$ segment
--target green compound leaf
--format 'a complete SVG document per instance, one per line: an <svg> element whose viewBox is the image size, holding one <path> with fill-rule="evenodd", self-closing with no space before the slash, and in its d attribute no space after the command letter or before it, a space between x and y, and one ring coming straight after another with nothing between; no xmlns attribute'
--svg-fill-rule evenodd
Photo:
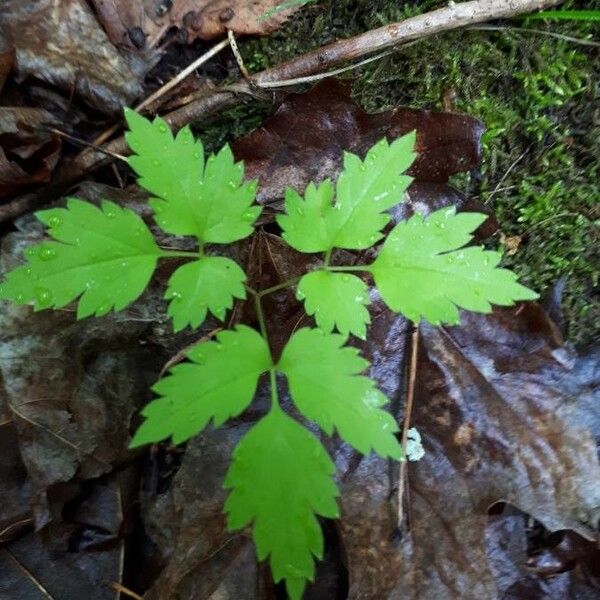
<svg viewBox="0 0 600 600"><path fill-rule="evenodd" d="M304 301L305 310L309 316L314 315L318 328L329 334L335 327L346 337L351 333L362 339L366 338L366 325L370 323L370 316L366 306L370 303L368 287L361 279L353 275L348 274L334 273L320 270L306 274L299 282L297 293L297 298Z"/></svg>
<svg viewBox="0 0 600 600"><path fill-rule="evenodd" d="M229 243L249 236L253 230L253 225L262 208L253 204L256 194L256 181L243 183L243 163L235 163L229 146L224 146L217 155L211 155L205 163L203 146L200 140L195 140L189 127L182 128L175 137L166 123L158 117L151 122L133 111L126 109L125 114L130 131L125 135L129 146L136 154L128 159L130 165L139 176L139 184L155 196L150 203L155 212L156 223L166 232L177 235L194 235L203 243Z"/></svg>
<svg viewBox="0 0 600 600"><path fill-rule="evenodd" d="M214 426L219 426L229 418L239 415L251 402L255 392L259 376L271 367L270 351L266 343L259 333L248 327L240 325L234 330L226 330L217 334L217 341L199 343L186 353L191 362L182 363L172 368L169 375L156 383L152 389L162 397L150 402L141 413L146 419L135 434L129 446L134 447L172 437L173 443L178 444L199 433L212 418Z"/></svg>
<svg viewBox="0 0 600 600"><path fill-rule="evenodd" d="M358 350L352 347L342 347L345 340L343 335L325 334L321 330L305 328L297 331L286 345L277 368L287 376L291 395L295 405L306 418L315 422L330 436L335 427L342 438L361 453L368 454L372 449L380 456L401 459L401 448L394 434L399 428L391 414L379 408L389 402L371 379L360 375L370 364L360 356Z"/></svg>
<svg viewBox="0 0 600 600"><path fill-rule="evenodd" d="M277 216L277 221L283 230L283 237L294 248L302 252L330 251L333 247L359 250L368 248L382 238L381 231L390 218L386 211L394 205L403 200L403 195L413 178L401 174L411 165L416 156L414 150L415 132L411 132L389 144L386 139L382 139L369 150L363 162L352 153L344 153L344 166L336 185L336 200L333 204L333 186L328 179L318 186L311 184L307 187L304 200L293 190L286 191L286 214Z"/></svg>
<svg viewBox="0 0 600 600"><path fill-rule="evenodd" d="M173 327L175 332L179 331L188 325L197 329L204 321L208 311L222 321L225 317L226 310L232 307L234 298L245 299L245 291L244 284L246 280L245 272L232 260L224 257L204 256L198 260L185 264L177 269L170 278L165 297L171 300L167 313L173 318Z"/></svg>
<svg viewBox="0 0 600 600"><path fill-rule="evenodd" d="M339 494L332 477L335 467L322 445L312 434L279 409L275 407L244 436L234 451L233 460L225 480L225 487L232 489L224 507L228 515L228 527L233 530L242 528L253 521L253 533L259 561L268 557L275 582L285 579L288 593L293 600L300 600L307 580L314 580L314 557L323 558L323 535L315 514L332 519L339 516L336 498Z"/></svg>
<svg viewBox="0 0 600 600"><path fill-rule="evenodd" d="M57 241L50 241L30 248L25 252L28 263L8 273L0 289L0 298L23 304L33 303L35 310L64 307L80 296L76 314L79 319L92 315L101 316L113 309L119 311L139 297L149 283L161 253L148 228L137 214L108 201L102 201L101 209L90 203L73 198L68 200L66 208L58 208L37 212L36 216L49 227L48 233Z"/></svg>
<svg viewBox="0 0 600 600"><path fill-rule="evenodd" d="M502 254L477 247L461 248L472 239L472 232L486 219L486 215L475 213L457 213L453 207L439 210L425 218L417 213L407 221L399 223L388 236L379 255L370 268L383 299L390 308L417 323L422 317L434 325L442 323L458 324L459 320L458 306L472 311L486 313L491 311L491 303L507 306L513 305L516 300L532 300L539 296L517 282L515 273L498 267Z"/></svg>

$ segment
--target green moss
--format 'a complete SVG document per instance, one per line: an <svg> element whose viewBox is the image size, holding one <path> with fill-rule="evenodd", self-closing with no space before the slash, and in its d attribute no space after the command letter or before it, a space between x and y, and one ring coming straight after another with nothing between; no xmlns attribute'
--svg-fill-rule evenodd
<svg viewBox="0 0 600 600"><path fill-rule="evenodd" d="M597 48L575 44L569 41L516 29L524 27L589 39L598 26L591 23L544 22L519 19L494 24L508 28L498 31L459 30L419 41L383 59L349 73L356 100L371 111L379 111L399 104L441 110L444 92L455 91L455 110L480 117L488 128L483 141L484 158L480 175L480 197L495 209L506 235L523 237L517 253L505 260L528 284L543 293L560 277L567 276L564 304L571 340L589 342L600 329L600 300L597 293L599 254L599 180L600 132L597 119L598 85L600 70ZM241 50L251 71L260 70L324 44L446 4L435 0L403 3L391 0L321 0L304 8L281 29L267 37L242 41ZM237 110L210 131L219 144L256 125L264 114L265 107L254 104ZM600 1L580 3L579 8L600 8ZM565 8L578 7L576 2L566 2ZM458 179L459 184L466 186L464 178Z"/></svg>

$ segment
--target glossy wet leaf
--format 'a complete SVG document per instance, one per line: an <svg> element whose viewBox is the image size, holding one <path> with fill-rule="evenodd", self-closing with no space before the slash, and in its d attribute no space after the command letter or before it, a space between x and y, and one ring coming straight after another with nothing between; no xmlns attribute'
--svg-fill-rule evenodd
<svg viewBox="0 0 600 600"><path fill-rule="evenodd" d="M108 201L103 201L101 207L76 199L68 199L67 208L57 208L37 212L38 218L49 227L48 232L54 240L26 249L27 263L9 272L0 288L0 297L22 304L32 303L36 310L64 307L79 297L77 316L83 318L92 315L101 316L112 310L121 310L140 296L149 282L161 253L148 228L137 214Z"/></svg>
<svg viewBox="0 0 600 600"><path fill-rule="evenodd" d="M244 169L242 163L235 163L229 146L225 146L215 155L210 155L205 163L202 142L195 139L189 127L184 127L174 136L166 123L158 117L151 121L128 109L125 113L130 130L126 135L127 142L135 154L127 160L139 177L138 183L156 197L149 201L155 213L156 223L166 232L177 235L194 235L200 242L225 244L250 236L261 208L253 204L256 193L256 182L243 182Z"/></svg>
<svg viewBox="0 0 600 600"><path fill-rule="evenodd" d="M198 260L184 264L177 269L170 278L165 297L170 300L168 313L173 319L173 327L176 332L189 325L193 328L198 328L204 321L208 311L223 322L227 310L233 307L234 298L245 299L245 289L244 284L246 277L243 271L233 260L224 257L210 256L204 256Z"/></svg>
<svg viewBox="0 0 600 600"><path fill-rule="evenodd" d="M226 420L239 414L249 405L254 395L259 376L270 368L271 362L269 349L265 341L255 330L240 324L235 330L225 330L218 333L216 341L202 342L192 347L186 354L189 361L177 365L171 369L168 375L157 382L153 389L160 397L147 405L142 412L145 419L131 442L131 448L172 437L173 443L178 444L197 434L212 420L215 427L223 424Z"/></svg>
<svg viewBox="0 0 600 600"><path fill-rule="evenodd" d="M447 323L456 324L459 319L458 307L484 313L491 312L491 304L510 306L518 300L529 300L537 298L537 294L517 282L517 276L511 271L498 267L502 254L477 247L462 247L472 239L472 232L488 217L478 213L458 213L453 207L439 210L426 217L416 214L407 221L399 223L389 234L380 253L370 269L383 299L390 308L415 322L423 318L433 324Z"/></svg>
<svg viewBox="0 0 600 600"><path fill-rule="evenodd" d="M370 322L370 317L366 305L370 303L368 287L362 280L354 275L317 270L304 275L298 285L297 298L304 301L304 308L308 315L314 316L317 326L328 334L335 328L345 336L352 334L362 339L366 338L366 327Z"/></svg>
<svg viewBox="0 0 600 600"><path fill-rule="evenodd" d="M414 151L415 133L413 132L394 140L391 144L383 138L368 151L364 161L352 153L344 152L344 167L337 181L335 201L333 203L333 188L327 180L318 187L308 185L304 201L294 191L286 194L286 214L278 216L277 220L283 231L282 236L293 247L302 252L328 251L333 247L358 250L368 248L382 237L381 231L389 221L390 217L385 211L403 200L404 193L412 179L402 174L412 163L416 156Z"/></svg>
<svg viewBox="0 0 600 600"><path fill-rule="evenodd" d="M306 418L315 422L330 436L336 428L339 435L349 444L363 454L373 451L384 457L401 458L401 450L395 436L398 426L391 414L381 408L388 400L371 379L361 374L369 367L369 363L359 355L359 351L353 347L343 347L345 339L342 335L326 334L316 329L303 328L296 332L285 347L277 368L287 376L290 392L295 405Z"/></svg>
<svg viewBox="0 0 600 600"><path fill-rule="evenodd" d="M327 453L315 436L279 409L274 409L251 428L234 450L232 463L225 480L225 486L232 490L225 504L225 510L228 514L228 527L233 530L242 528L252 523L252 531L259 561L268 559L275 582L285 579L288 593L293 600L300 600L307 580L312 580L314 573L314 557L321 558L323 553L323 536L316 515L335 519L339 515L336 499L338 492L332 476L336 468Z"/></svg>

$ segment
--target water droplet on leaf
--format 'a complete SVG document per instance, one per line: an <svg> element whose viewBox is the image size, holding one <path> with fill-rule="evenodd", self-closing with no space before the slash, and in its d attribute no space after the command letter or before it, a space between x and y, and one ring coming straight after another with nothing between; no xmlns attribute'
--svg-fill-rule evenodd
<svg viewBox="0 0 600 600"><path fill-rule="evenodd" d="M38 255L41 260L46 261L53 259L56 255L56 251L52 248L48 247L41 247Z"/></svg>
<svg viewBox="0 0 600 600"><path fill-rule="evenodd" d="M41 288L36 288L35 293L35 297L37 301L38 306L42 308L50 306L52 303L52 297L53 299L52 293L48 288L44 288L40 287Z"/></svg>

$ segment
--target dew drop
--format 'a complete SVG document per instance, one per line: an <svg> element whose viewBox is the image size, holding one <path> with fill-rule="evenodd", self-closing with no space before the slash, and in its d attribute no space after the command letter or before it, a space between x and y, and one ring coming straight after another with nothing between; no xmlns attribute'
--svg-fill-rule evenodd
<svg viewBox="0 0 600 600"><path fill-rule="evenodd" d="M200 159L201 157L201 156L200 152L197 151L193 153L193 158L196 159Z"/></svg>
<svg viewBox="0 0 600 600"><path fill-rule="evenodd" d="M39 250L35 247L29 247L25 250L25 254L26 256L31 258L37 255L38 251Z"/></svg>
<svg viewBox="0 0 600 600"><path fill-rule="evenodd" d="M17 303L20 303L24 301L24 294L22 293L17 293L15 299Z"/></svg>
<svg viewBox="0 0 600 600"><path fill-rule="evenodd" d="M61 225L63 223L62 222L61 218L57 216L52 216L48 221L49 226L55 228Z"/></svg>
<svg viewBox="0 0 600 600"><path fill-rule="evenodd" d="M242 220L246 222L253 222L255 218L255 212L251 210L247 210L242 216Z"/></svg>
<svg viewBox="0 0 600 600"><path fill-rule="evenodd" d="M39 251L38 255L41 260L46 261L53 259L56 255L56 251L53 249L49 247L42 247Z"/></svg>
<svg viewBox="0 0 600 600"><path fill-rule="evenodd" d="M154 159L152 162L153 166L158 167L160 165L160 161L158 159Z"/></svg>
<svg viewBox="0 0 600 600"><path fill-rule="evenodd" d="M114 208L111 207L106 210L105 209L105 214L108 218L112 219L116 217L117 215L117 214Z"/></svg>
<svg viewBox="0 0 600 600"><path fill-rule="evenodd" d="M40 287L41 288L36 288L35 293L35 297L37 301L38 306L44 308L42 307L47 307L51 305L52 301L52 294L50 290L46 288Z"/></svg>
<svg viewBox="0 0 600 600"><path fill-rule="evenodd" d="M33 271L31 267L27 267L24 272L27 276L31 276L33 272Z"/></svg>
<svg viewBox="0 0 600 600"><path fill-rule="evenodd" d="M453 256L449 255L446 257L446 261L449 265L450 264L454 262L454 260Z"/></svg>
<svg viewBox="0 0 600 600"><path fill-rule="evenodd" d="M445 223L441 222L437 222L439 223L436 223L436 227L440 229L445 229L446 226Z"/></svg>
<svg viewBox="0 0 600 600"><path fill-rule="evenodd" d="M154 213L157 214L161 214L164 210L163 206L159 204L154 207Z"/></svg>
<svg viewBox="0 0 600 600"><path fill-rule="evenodd" d="M346 274L342 276L342 280L346 282L350 281L350 276Z"/></svg>
<svg viewBox="0 0 600 600"><path fill-rule="evenodd" d="M165 133L167 132L167 128L165 124L160 124L158 130L159 128L160 133Z"/></svg>

